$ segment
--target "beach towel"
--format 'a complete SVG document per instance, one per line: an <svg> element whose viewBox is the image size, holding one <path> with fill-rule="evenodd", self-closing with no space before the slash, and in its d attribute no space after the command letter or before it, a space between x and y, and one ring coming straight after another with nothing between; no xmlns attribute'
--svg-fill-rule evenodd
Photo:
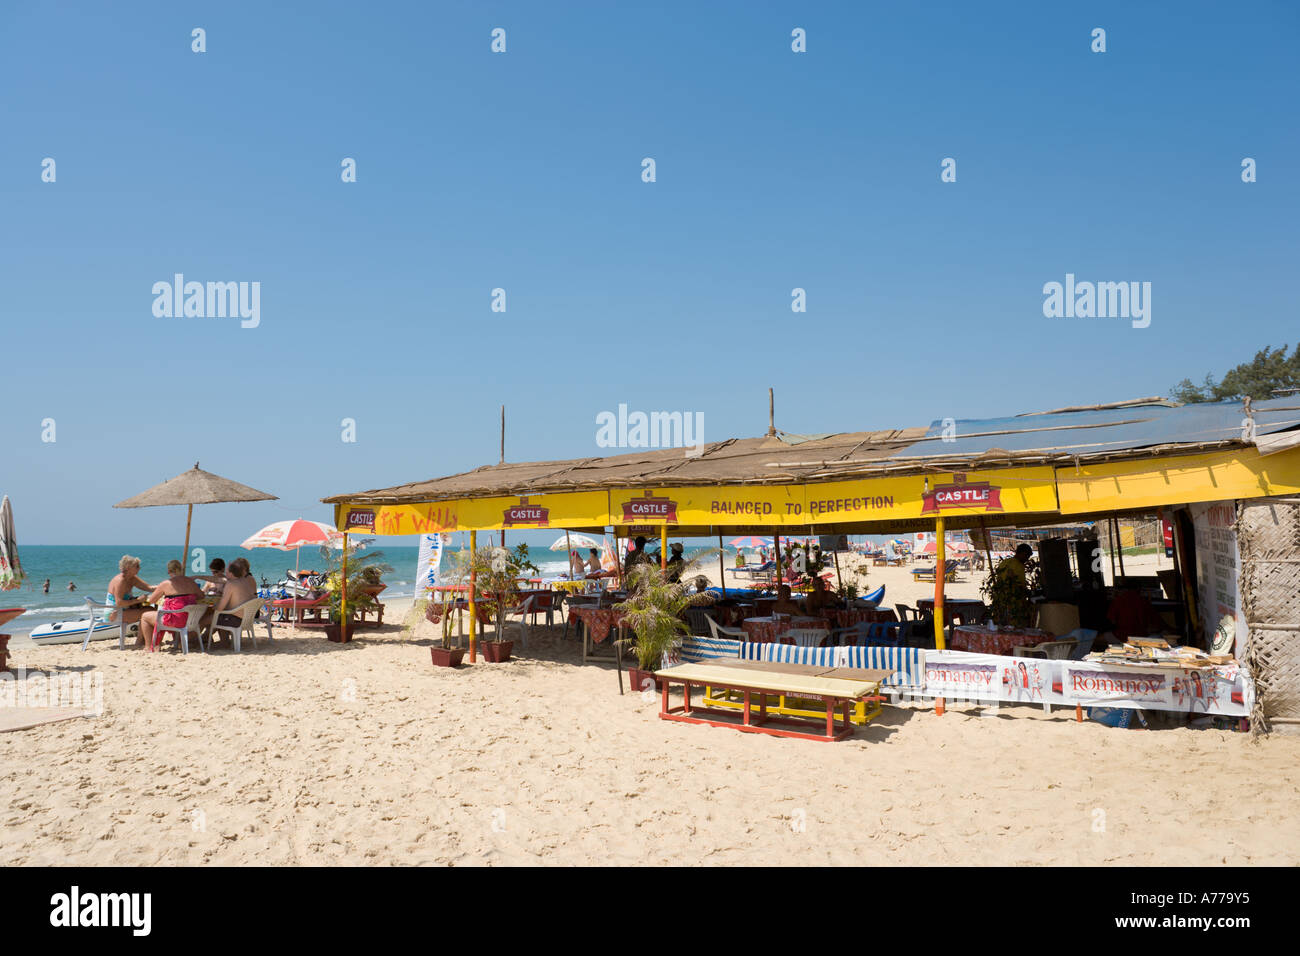
<svg viewBox="0 0 1300 956"><path fill-rule="evenodd" d="M187 620L187 614L181 613L161 613L169 611L179 611L198 602L199 596L192 594L167 596L164 600L159 615L159 622L165 626L178 628L184 626Z"/></svg>

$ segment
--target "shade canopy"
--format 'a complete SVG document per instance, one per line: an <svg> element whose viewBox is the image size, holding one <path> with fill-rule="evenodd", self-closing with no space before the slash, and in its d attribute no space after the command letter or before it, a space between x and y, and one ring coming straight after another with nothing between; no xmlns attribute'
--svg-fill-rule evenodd
<svg viewBox="0 0 1300 956"><path fill-rule="evenodd" d="M201 470L197 462L192 469L132 497L115 504L114 508L130 508L234 502L277 500L277 496L269 494L220 476Z"/></svg>
<svg viewBox="0 0 1300 956"><path fill-rule="evenodd" d="M560 537L550 545L550 551L557 551L570 550L570 547L583 548L599 548L601 543L589 535L576 532Z"/></svg>
<svg viewBox="0 0 1300 956"><path fill-rule="evenodd" d="M302 519L277 522L262 529L241 543L241 547L246 549L271 548L287 551L294 550L302 546L325 545L338 549L343 547L343 534L331 527L321 523Z"/></svg>

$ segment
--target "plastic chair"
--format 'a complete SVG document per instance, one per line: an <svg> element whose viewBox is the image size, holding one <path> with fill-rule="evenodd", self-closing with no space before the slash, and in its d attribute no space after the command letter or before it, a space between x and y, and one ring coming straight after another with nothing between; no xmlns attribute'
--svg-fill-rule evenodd
<svg viewBox="0 0 1300 956"><path fill-rule="evenodd" d="M536 599L532 609L532 624L536 626L538 614L544 614L546 626L552 626L554 622L555 600L556 595L554 591L547 591L533 595Z"/></svg>
<svg viewBox="0 0 1300 956"><path fill-rule="evenodd" d="M844 646L855 646L863 644L867 637L870 624L866 622L860 622L853 625L833 629L830 634L833 644Z"/></svg>
<svg viewBox="0 0 1300 956"><path fill-rule="evenodd" d="M713 639L748 640L747 632L740 628L732 628L719 625L715 619L711 616L707 616L706 619L712 635Z"/></svg>
<svg viewBox="0 0 1300 956"><path fill-rule="evenodd" d="M255 597L241 605L221 613L241 616L241 621L234 625L220 623L214 619L210 632L222 632L231 635L234 650L237 654L241 649L241 635L246 632L253 640L254 648L257 647L254 629L257 614L265 605L264 599ZM268 620L264 622L268 631L268 641L271 641L271 626L268 614Z"/></svg>
<svg viewBox="0 0 1300 956"><path fill-rule="evenodd" d="M707 622L712 616L706 608L700 607L687 607L685 612L690 634L694 636L709 636L711 632Z"/></svg>
<svg viewBox="0 0 1300 956"><path fill-rule="evenodd" d="M922 613L916 608L905 604L899 603L895 605L898 615L898 619L903 622L918 620L922 619Z"/></svg>
<svg viewBox="0 0 1300 956"><path fill-rule="evenodd" d="M898 646L904 627L903 622L877 622L869 625L867 636L867 646Z"/></svg>
<svg viewBox="0 0 1300 956"><path fill-rule="evenodd" d="M1071 652L1078 646L1078 641L1073 639L1061 639L1063 640L1050 641L1031 646L1017 646L1012 649L1012 656L1025 658L1032 657L1046 659L1069 659Z"/></svg>
<svg viewBox="0 0 1300 956"><path fill-rule="evenodd" d="M823 645L830 637L830 632L820 628L789 628L781 637L789 638L791 642L800 646L813 647ZM781 643L787 643L784 639Z"/></svg>
<svg viewBox="0 0 1300 956"><path fill-rule="evenodd" d="M167 611L159 609L157 613L157 620L150 649L152 651L160 644L162 633L167 632L174 633L181 644L183 653L188 655L188 633L193 630L198 636L201 649L207 651L203 636L199 628L201 618L208 609L208 605L200 601L179 610ZM162 622L165 615L186 614L186 620L182 626L167 625Z"/></svg>
<svg viewBox="0 0 1300 956"><path fill-rule="evenodd" d="M523 647L527 648L528 644L529 630L528 616L533 609L537 595L531 595L520 604L511 608L507 608L503 617L502 623L503 631L510 615L519 614L520 618L519 622ZM497 639L501 641L502 637L498 635Z"/></svg>
<svg viewBox="0 0 1300 956"><path fill-rule="evenodd" d="M91 598L85 598L90 619L85 638L81 649L86 651L96 623L112 623L111 614L118 609L115 605L109 605L96 602ZM119 650L125 650L125 635L128 628L132 626L120 618L118 622L119 636Z"/></svg>

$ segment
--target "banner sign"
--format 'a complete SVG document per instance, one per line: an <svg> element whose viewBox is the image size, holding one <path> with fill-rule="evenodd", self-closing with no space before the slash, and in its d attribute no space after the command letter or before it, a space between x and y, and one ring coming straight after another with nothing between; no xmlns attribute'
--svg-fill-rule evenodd
<svg viewBox="0 0 1300 956"><path fill-rule="evenodd" d="M1262 457L1255 449L1247 448L1209 454L1160 459L1061 467L1056 470L1062 514L1167 506L1179 503L1205 502L1300 493L1300 449Z"/></svg>
<svg viewBox="0 0 1300 956"><path fill-rule="evenodd" d="M1193 518L1200 619L1214 653L1229 653L1243 657L1249 628L1239 609L1241 605L1238 584L1240 572L1240 560L1235 530L1237 516L1235 504L1231 500L1204 505L1192 505L1190 511Z"/></svg>
<svg viewBox="0 0 1300 956"><path fill-rule="evenodd" d="M428 534L461 530L511 530L604 528L608 523L609 497L605 491L505 496L410 504L361 506L341 505L336 509L336 526L343 531L385 535Z"/></svg>
<svg viewBox="0 0 1300 956"><path fill-rule="evenodd" d="M450 535L436 533L421 535L420 540L415 581L416 594L420 595L420 588L433 588L438 586L444 547L450 542Z"/></svg>
<svg viewBox="0 0 1300 956"><path fill-rule="evenodd" d="M926 652L924 695L965 700L1150 709L1229 716L1249 716L1254 699L1254 684L1239 664L1212 668L1191 668L1106 664L1083 661L1024 658L950 651Z"/></svg>

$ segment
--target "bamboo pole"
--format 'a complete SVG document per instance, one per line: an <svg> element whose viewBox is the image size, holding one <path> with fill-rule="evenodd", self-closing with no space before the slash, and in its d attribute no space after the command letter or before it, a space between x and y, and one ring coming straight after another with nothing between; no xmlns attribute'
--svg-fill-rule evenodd
<svg viewBox="0 0 1300 956"><path fill-rule="evenodd" d="M781 540L779 530L774 532L774 553L776 569L776 580L778 588L783 582L783 574L781 558Z"/></svg>
<svg viewBox="0 0 1300 956"><path fill-rule="evenodd" d="M719 586L721 590L721 597L725 600L727 596L725 581L725 571L723 543L723 537L720 533L718 537L719 543L719 559L720 577Z"/></svg>
<svg viewBox="0 0 1300 956"><path fill-rule="evenodd" d="M1115 556L1114 547L1115 549L1115 537L1111 529L1109 521L1107 525L1108 535L1108 550L1112 574L1112 588L1117 585L1118 579L1116 571Z"/></svg>
<svg viewBox="0 0 1300 956"><path fill-rule="evenodd" d="M944 629L945 621L944 599L945 567L945 559L946 555L945 542L944 518L939 515L936 519L936 557L934 614L935 646L938 651L946 649Z"/></svg>
<svg viewBox="0 0 1300 956"><path fill-rule="evenodd" d="M187 568L189 559L189 545L191 532L192 504L187 506L187 516L184 551L182 557L182 564L183 568Z"/></svg>
<svg viewBox="0 0 1300 956"><path fill-rule="evenodd" d="M1116 543L1116 550L1118 554L1120 577L1126 577L1123 559L1122 541L1117 516L1113 516L1112 519Z"/></svg>
<svg viewBox="0 0 1300 956"><path fill-rule="evenodd" d="M666 571L668 544L668 531L666 521L661 528L661 571Z"/></svg>
<svg viewBox="0 0 1300 956"><path fill-rule="evenodd" d="M348 533L345 529L343 536L343 548L341 577L340 638L341 642L346 642L350 636L350 629L348 617L347 597L348 565Z"/></svg>
<svg viewBox="0 0 1300 956"><path fill-rule="evenodd" d="M476 556L476 531L470 530L470 549L471 553L470 564L469 599L469 661L472 665L476 661L477 639L476 587L477 583Z"/></svg>

